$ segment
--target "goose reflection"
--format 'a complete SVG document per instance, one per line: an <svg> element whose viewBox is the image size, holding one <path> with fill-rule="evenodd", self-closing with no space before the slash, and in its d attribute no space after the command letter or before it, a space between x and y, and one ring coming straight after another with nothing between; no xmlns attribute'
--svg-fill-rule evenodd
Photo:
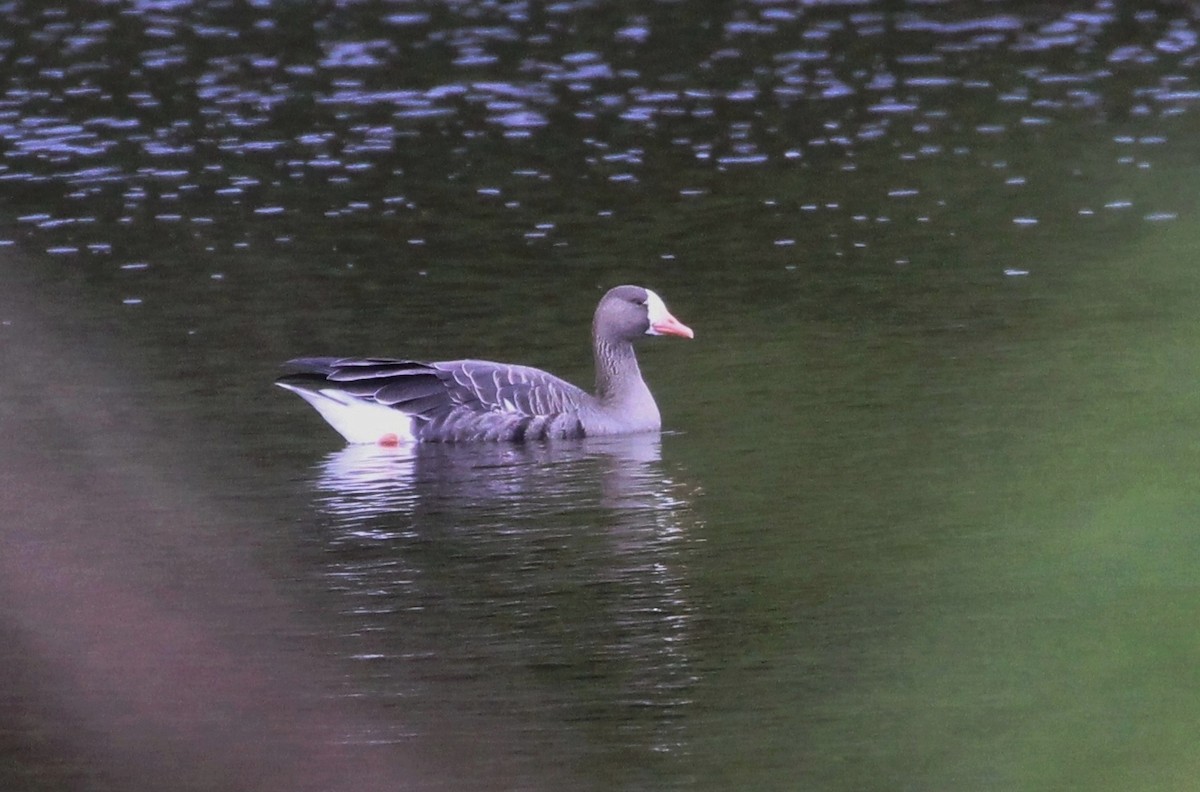
<svg viewBox="0 0 1200 792"><path fill-rule="evenodd" d="M327 456L320 465L317 483L322 509L346 522L368 522L372 517L414 512L422 501L449 499L464 505L497 504L516 499L526 507L543 510L560 501L572 499L598 482L602 505L613 508L670 506L679 488L661 473L661 440L657 434L609 438L593 438L549 444L415 444L394 446L350 445Z"/></svg>
<svg viewBox="0 0 1200 792"><path fill-rule="evenodd" d="M680 724L695 680L689 649L694 609L689 601L688 558L697 523L689 485L665 469L660 436L648 435L524 445L421 445L401 447L352 446L324 458L314 481L319 504L327 519L322 536L324 567L331 588L341 596L339 611L351 620L346 654L369 661L381 694L443 700L448 686L435 683L449 674L458 680L449 696L470 696L530 712L539 729L562 730L566 722L581 724L589 739L618 754L642 753L655 762L684 750ZM390 691L388 679L412 681L411 667L401 674L399 665L423 657L433 674L425 691ZM506 700L522 689L543 704Z"/></svg>

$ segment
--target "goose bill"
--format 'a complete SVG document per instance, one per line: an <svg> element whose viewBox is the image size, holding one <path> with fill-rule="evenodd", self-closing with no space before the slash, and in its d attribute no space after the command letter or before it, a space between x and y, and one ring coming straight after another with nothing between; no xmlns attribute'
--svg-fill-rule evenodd
<svg viewBox="0 0 1200 792"><path fill-rule="evenodd" d="M668 313L665 317L656 322L651 325L651 334L658 335L669 335L682 337L690 339L694 338L694 333L692 329L678 320L672 315Z"/></svg>

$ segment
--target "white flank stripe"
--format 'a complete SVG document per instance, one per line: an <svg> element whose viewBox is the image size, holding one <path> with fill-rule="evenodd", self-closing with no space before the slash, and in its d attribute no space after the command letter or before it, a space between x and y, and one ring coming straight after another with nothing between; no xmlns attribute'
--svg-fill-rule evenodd
<svg viewBox="0 0 1200 792"><path fill-rule="evenodd" d="M394 435L399 442L413 442L413 419L407 414L399 410L357 398L336 390L326 389L317 392L282 383L277 383L283 388L299 395L319 412L324 419L351 444L377 443L387 435Z"/></svg>

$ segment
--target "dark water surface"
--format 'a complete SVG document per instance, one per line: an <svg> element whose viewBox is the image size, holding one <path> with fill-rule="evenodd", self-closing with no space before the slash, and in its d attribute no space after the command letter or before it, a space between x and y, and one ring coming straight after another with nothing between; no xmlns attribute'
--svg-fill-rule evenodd
<svg viewBox="0 0 1200 792"><path fill-rule="evenodd" d="M1189 788L1197 775L1200 521L1196 202L1200 171L1200 19L1182 3L895 2L499 3L0 3L0 350L3 380L5 669L0 728L7 788L315 788L1156 790ZM269 386L279 361L305 353L497 358L541 366L587 385L589 315L604 288L624 281L652 286L698 335L693 342L654 340L640 354L669 430L661 437L529 447L349 449L304 404Z"/></svg>

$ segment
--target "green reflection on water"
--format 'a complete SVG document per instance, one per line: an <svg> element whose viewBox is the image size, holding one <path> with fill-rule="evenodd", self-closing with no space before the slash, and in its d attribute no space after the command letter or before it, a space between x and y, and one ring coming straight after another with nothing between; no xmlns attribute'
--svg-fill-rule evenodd
<svg viewBox="0 0 1200 792"><path fill-rule="evenodd" d="M1200 717L1195 620L1200 598L1196 580L1200 403L1195 394L1200 358L1196 320L1200 234L1183 223L1150 234L1093 236L1078 228L1035 235L1021 250L1033 273L974 289L969 309L954 301L955 278L921 298L923 312L861 311L863 290L823 314L727 329L738 338L715 346L723 376L702 389L708 404L682 408L691 433L666 444L707 486L699 508L710 520L695 583L711 596L703 637L705 675L695 755L711 760L712 787L846 789L1187 789L1197 769L1192 746ZM984 272L1005 238L998 232L989 245L960 250L966 272ZM1179 188L1187 173L1156 182L1164 190Z"/></svg>

